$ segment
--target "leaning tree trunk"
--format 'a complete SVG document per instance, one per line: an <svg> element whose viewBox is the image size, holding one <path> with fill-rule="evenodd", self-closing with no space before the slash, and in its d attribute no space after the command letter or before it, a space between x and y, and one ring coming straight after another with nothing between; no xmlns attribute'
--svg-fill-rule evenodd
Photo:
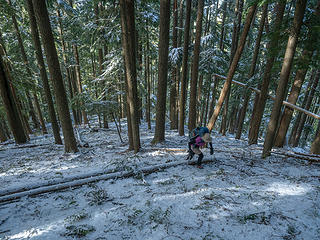
<svg viewBox="0 0 320 240"><path fill-rule="evenodd" d="M184 30L184 35L183 54L182 67L181 82L181 86L179 104L179 124L178 128L180 137L184 135L185 112L186 93L187 87L187 82L188 62L188 50L190 38L190 28L191 8L191 0L187 0L186 5L187 5L186 12L186 16Z"/></svg>
<svg viewBox="0 0 320 240"><path fill-rule="evenodd" d="M50 76L53 83L54 92L57 106L58 113L62 128L64 139L64 146L66 152L77 152L78 150L71 120L69 110L67 98L66 93L64 86L58 58L49 18L47 9L45 1L39 0L32 0L33 5L35 8L35 13L40 32L46 55Z"/></svg>
<svg viewBox="0 0 320 240"><path fill-rule="evenodd" d="M267 14L268 10L268 4L263 5L263 11L261 17L258 33L255 44L255 46L252 61L248 78L252 78L254 75L256 67L256 65L259 53L260 45L261 40ZM244 121L247 110L247 109L251 94L251 91L245 91L244 102L242 108L241 107L240 117L237 130L236 139L240 139L241 137L243 126Z"/></svg>
<svg viewBox="0 0 320 240"><path fill-rule="evenodd" d="M295 15L294 14L293 26L290 33L286 50L282 67L280 74L280 78L276 92L276 99L275 99L270 119L268 126L263 149L262 157L269 156L274 142L274 137L275 137L279 119L283 100L284 100L292 64L296 48L301 27L306 6L306 0L298 0L296 4Z"/></svg>
<svg viewBox="0 0 320 240"><path fill-rule="evenodd" d="M36 52L36 56L38 65L40 72L40 76L43 84L44 90L45 95L48 106L48 110L50 119L52 125L53 133L56 145L57 144L62 144L62 141L60 135L60 131L56 116L50 88L47 75L45 66L42 53L41 44L39 36L39 34L34 13L34 9L32 4L32 0L26 0L28 13L29 14L30 22L31 33L34 45Z"/></svg>
<svg viewBox="0 0 320 240"><path fill-rule="evenodd" d="M165 126L166 104L167 85L168 65L168 56L169 38L170 16L170 0L160 0L160 21L159 44L159 49L158 86L157 98L156 111L156 118L155 133L154 138L152 142L156 143L164 141L165 137Z"/></svg>
<svg viewBox="0 0 320 240"><path fill-rule="evenodd" d="M9 80L7 75L6 73L6 69L2 60L2 56L0 56L0 92L7 116L7 118L11 131L13 134L16 143L19 144L27 142L28 138L25 133L23 126L23 124L18 111L17 104L14 98L9 84Z"/></svg>
<svg viewBox="0 0 320 240"><path fill-rule="evenodd" d="M219 100L213 113L208 124L208 127L210 131L212 130L214 126L218 116L220 112L224 101L226 97L227 93L230 88L232 79L236 70L239 61L242 53L251 24L257 5L256 3L249 8L241 38L231 65L230 66L226 81L220 94Z"/></svg>
<svg viewBox="0 0 320 240"><path fill-rule="evenodd" d="M204 4L204 0L198 0L198 7L196 25L196 33L194 47L194 51L193 56L191 73L190 88L189 112L188 127L190 131L196 127L197 107L197 89L198 79L199 65L200 45L202 29L202 23Z"/></svg>
<svg viewBox="0 0 320 240"><path fill-rule="evenodd" d="M134 1L126 0L120 0L120 15L121 21L122 41L122 45L124 53L124 59L126 71L127 91L128 108L127 112L130 119L134 151L138 152L140 148L140 141L138 120L137 115L138 115L137 102L137 85L136 70L135 31Z"/></svg>
<svg viewBox="0 0 320 240"><path fill-rule="evenodd" d="M314 44L317 40L318 32L313 26L309 26L309 30L305 49L300 57L298 61L301 64L299 69L297 70L295 78L288 98L288 102L294 104L297 102L303 82L304 82L306 74L308 70L311 59L314 51L315 51L316 45ZM288 128L292 118L293 113L293 109L285 107L284 111L282 115L280 126L278 130L274 145L277 147L283 147ZM316 19L320 17L320 1L318 1L318 5L314 15L311 18L311 22L315 21Z"/></svg>
<svg viewBox="0 0 320 240"><path fill-rule="evenodd" d="M275 52L278 48L279 39L280 35L280 29L281 25L286 4L286 1L282 1L277 4L276 9L276 17L273 25L273 29L274 33L271 38L270 43L267 48L268 48L268 56L261 86L261 92L254 107L254 110L252 114L250 125L248 140L249 144L256 144L258 139L261 122L264 111L265 106L268 96L269 85L271 77L271 72L276 56Z"/></svg>

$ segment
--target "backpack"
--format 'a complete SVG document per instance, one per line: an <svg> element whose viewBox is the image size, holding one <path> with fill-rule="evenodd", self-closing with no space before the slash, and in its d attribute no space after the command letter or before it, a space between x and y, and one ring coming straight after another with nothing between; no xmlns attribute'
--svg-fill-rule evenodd
<svg viewBox="0 0 320 240"><path fill-rule="evenodd" d="M198 127L194 129L190 132L189 133L189 137L190 139L196 136L198 136L202 137L205 133L209 133L209 129L206 127Z"/></svg>

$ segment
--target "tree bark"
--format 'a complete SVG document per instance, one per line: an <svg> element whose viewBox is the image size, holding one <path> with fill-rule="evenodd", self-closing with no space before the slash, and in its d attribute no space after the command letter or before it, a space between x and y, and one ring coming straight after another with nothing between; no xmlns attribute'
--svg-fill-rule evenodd
<svg viewBox="0 0 320 240"><path fill-rule="evenodd" d="M63 28L61 19L61 15L59 9L57 9L58 32L59 32L62 50L63 64L64 62L65 71L67 79L67 84L69 89L70 99L72 100L75 94L75 93L72 87L72 75L71 77L72 71L72 67L68 66L68 59L66 53L66 45L63 32ZM71 107L75 126L76 125L80 125L79 120L78 118L76 109L72 106Z"/></svg>
<svg viewBox="0 0 320 240"><path fill-rule="evenodd" d="M306 6L306 0L297 0L294 18L293 22L293 26L290 33L286 50L282 67L280 74L280 78L277 89L276 94L276 99L274 103L269 123L268 124L267 133L265 138L263 151L262 156L263 158L269 156L271 150L274 143L274 139L276 132L281 109L282 103L284 99L291 69L292 64L301 27Z"/></svg>
<svg viewBox="0 0 320 240"><path fill-rule="evenodd" d="M159 44L158 81L157 103L156 106L156 121L154 140L151 142L156 143L164 141L165 137L165 122L166 104L167 86L168 64L168 56L169 38L170 16L170 0L160 0L160 25L159 40Z"/></svg>
<svg viewBox="0 0 320 240"><path fill-rule="evenodd" d="M16 32L18 43L21 53L22 59L25 65L28 76L29 74L30 79L34 79L30 69L29 63L25 49L23 43L18 24L16 19L14 15L12 15L12 19L14 27L14 28ZM45 124L40 107L37 95L36 94L34 89L32 89L32 95L34 99L38 114L43 134L47 134L47 130ZM35 112L29 92L26 91L26 93L30 110L30 114L32 118L36 128L38 128L38 121L35 115ZM9 0L9 4L12 5L11 0Z"/></svg>
<svg viewBox="0 0 320 240"><path fill-rule="evenodd" d="M208 124L208 127L210 131L213 129L215 123L220 112L224 101L226 97L227 93L230 88L231 82L235 72L244 47L247 35L249 31L255 10L258 4L254 4L249 8L244 27L243 31L241 35L240 41L231 65L230 66L226 81L220 94L219 100L213 113Z"/></svg>
<svg viewBox="0 0 320 240"><path fill-rule="evenodd" d="M256 39L254 51L252 59L252 63L250 69L249 75L248 77L249 79L253 77L255 72L257 60L258 58L261 40L264 27L267 14L268 10L268 4L264 4L259 27L258 34ZM248 104L250 99L251 93L250 91L245 91L244 102L242 107L241 110L239 122L236 137L236 139L240 139L241 137L243 126L244 121L247 110Z"/></svg>
<svg viewBox="0 0 320 240"><path fill-rule="evenodd" d="M268 56L261 86L261 93L251 118L248 140L249 144L256 144L258 139L260 126L267 98L269 85L271 77L271 71L276 57L275 50L278 49L278 45L280 33L280 29L281 25L286 4L286 1L282 1L277 4L276 9L276 17L273 26L273 31L274 33L270 41L270 45L267 47L268 51Z"/></svg>
<svg viewBox="0 0 320 240"><path fill-rule="evenodd" d="M149 43L148 24L148 20L147 18L146 25L146 30L147 28L146 35L147 38L145 54L146 62L146 67L145 65L146 71L146 77L147 85L146 83L147 88L146 101L146 118L148 125L148 129L151 129L151 88L150 69L150 60L149 53L150 55Z"/></svg>
<svg viewBox="0 0 320 240"><path fill-rule="evenodd" d="M170 120L170 129L177 129L177 122L175 121L177 112L177 100L176 102L177 96L177 87L176 89L177 81L176 83L177 77L178 66L177 64L173 65L172 63L171 79L170 88L170 116L169 114ZM173 20L172 41L172 45L173 49L177 49L178 39L177 29L178 25L178 8L177 3L178 5L178 0L174 0L173 7Z"/></svg>
<svg viewBox="0 0 320 240"><path fill-rule="evenodd" d="M139 151L140 147L140 141L138 120L137 97L137 87L136 70L135 31L135 22L134 5L134 1L126 0L120 0L120 15L121 21L122 41L122 45L124 53L124 59L126 71L127 89L128 111L129 115L127 116L130 120L132 135L134 151L135 153Z"/></svg>
<svg viewBox="0 0 320 240"><path fill-rule="evenodd" d="M318 121L318 125L316 135L314 140L312 144L310 149L310 153L315 154L320 154L320 121Z"/></svg>
<svg viewBox="0 0 320 240"><path fill-rule="evenodd" d="M2 60L2 56L0 56L0 92L7 116L7 118L11 131L13 134L16 143L19 144L25 143L28 141L28 137L27 137L23 127L23 124L18 111L17 104L13 96L10 86L7 74L6 73L6 69Z"/></svg>
<svg viewBox="0 0 320 240"><path fill-rule="evenodd" d="M309 110L311 106L312 101L314 97L316 89L319 83L320 75L320 70L318 70L316 75L306 102L304 109ZM305 124L306 119L307 115L303 114L299 123L296 134L295 135L292 142L293 147L297 147L299 143L300 138Z"/></svg>
<svg viewBox="0 0 320 240"><path fill-rule="evenodd" d="M75 68L76 70L76 81L79 95L80 94L82 93L82 86L81 77L80 64L78 48L76 44L73 44L72 46L75 60L76 64ZM88 124L88 120L86 112L82 108L81 112L81 116L82 114L84 124ZM80 106L81 107L83 107L83 103L81 101Z"/></svg>
<svg viewBox="0 0 320 240"><path fill-rule="evenodd" d="M226 14L227 6L227 2L228 1L224 0L222 4L222 12L223 10L222 23L220 37L219 46L221 51L224 51L224 38L225 24Z"/></svg>
<svg viewBox="0 0 320 240"><path fill-rule="evenodd" d="M315 51L316 47L315 43L319 34L317 34L318 31L313 26L309 26L309 30L305 49L297 62L300 63L300 67L297 71L294 81L292 85L290 93L288 97L288 102L294 104L297 102L303 82L304 82L306 74L308 70L311 59L314 51ZM292 118L293 110L287 107L286 107L283 112L279 129L278 130L274 145L277 147L283 147L288 128ZM313 21L320 17L320 2L319 0L315 14L311 17L311 21Z"/></svg>
<svg viewBox="0 0 320 240"><path fill-rule="evenodd" d="M50 88L47 75L42 52L38 29L32 3L32 0L26 0L26 3L30 21L31 34L36 52L36 56L38 65L40 72L40 76L43 84L44 90L45 95L48 106L48 110L50 119L52 125L53 133L56 145L57 144L62 144L62 141L60 135L60 131L56 116Z"/></svg>
<svg viewBox="0 0 320 240"><path fill-rule="evenodd" d="M186 94L187 86L187 82L188 62L188 52L190 37L190 28L191 8L191 0L187 0L186 5L186 16L184 28L184 35L183 54L182 67L181 82L181 86L179 104L179 134L180 136L184 136L185 111Z"/></svg>
<svg viewBox="0 0 320 240"><path fill-rule="evenodd" d="M202 30L202 23L204 4L204 0L198 0L197 20L196 21L196 33L194 46L194 50L192 62L191 76L190 85L190 93L189 108L189 112L188 127L190 131L196 127L197 107L197 89L198 81L199 63L200 49L200 45Z"/></svg>
<svg viewBox="0 0 320 240"><path fill-rule="evenodd" d="M53 85L57 107L58 113L62 128L64 139L64 147L66 152L77 152L78 150L70 116L67 98L64 86L61 72L56 49L52 32L46 4L43 0L32 0L36 17L44 47L50 75Z"/></svg>
<svg viewBox="0 0 320 240"><path fill-rule="evenodd" d="M0 117L0 142L4 142L8 140L8 136L7 136L5 123Z"/></svg>

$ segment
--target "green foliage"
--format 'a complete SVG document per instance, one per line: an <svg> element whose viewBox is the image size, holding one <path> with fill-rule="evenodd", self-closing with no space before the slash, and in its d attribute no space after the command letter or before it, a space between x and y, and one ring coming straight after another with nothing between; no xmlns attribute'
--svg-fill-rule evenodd
<svg viewBox="0 0 320 240"><path fill-rule="evenodd" d="M66 236L80 238L87 236L90 233L96 230L95 229L93 226L92 226L85 224L84 225L74 226L76 225L71 225L66 227L66 229L67 231L62 235Z"/></svg>
<svg viewBox="0 0 320 240"><path fill-rule="evenodd" d="M103 189L96 189L98 190L94 190L87 193L86 193L85 197L86 196L89 203L89 205L101 205L105 203L106 201L110 201L111 200L110 196L108 196L107 192Z"/></svg>

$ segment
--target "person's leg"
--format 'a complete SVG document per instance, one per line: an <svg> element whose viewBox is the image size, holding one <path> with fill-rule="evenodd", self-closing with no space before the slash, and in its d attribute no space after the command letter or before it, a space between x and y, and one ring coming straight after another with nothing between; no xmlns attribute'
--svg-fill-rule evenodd
<svg viewBox="0 0 320 240"><path fill-rule="evenodd" d="M201 167L201 163L204 156L202 152L200 151L199 147L192 147L192 151L196 154L198 155L198 161L197 163L198 167Z"/></svg>
<svg viewBox="0 0 320 240"><path fill-rule="evenodd" d="M198 162L197 164L199 165L197 166L201 166L202 160L204 156L202 152L201 153L200 155L199 153Z"/></svg>

